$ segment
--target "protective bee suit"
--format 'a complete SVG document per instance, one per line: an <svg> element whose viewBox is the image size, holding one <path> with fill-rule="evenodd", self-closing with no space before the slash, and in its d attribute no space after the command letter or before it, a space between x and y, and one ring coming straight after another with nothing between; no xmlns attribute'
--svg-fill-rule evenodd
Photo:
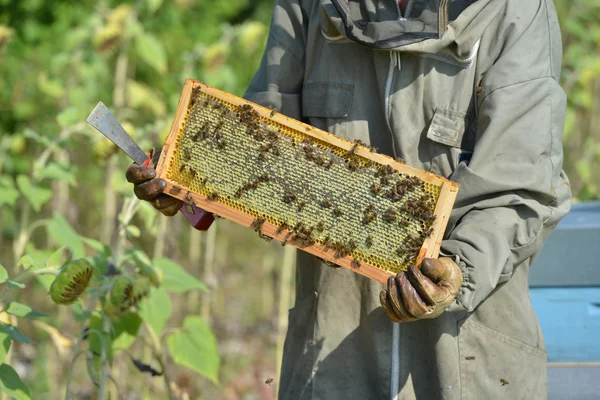
<svg viewBox="0 0 600 400"><path fill-rule="evenodd" d="M561 170L565 95L558 84L561 62L561 39L555 10L551 0L410 1L403 16L394 1L278 0L275 6L266 52L245 97L351 141L357 138L378 148L380 152L403 158L409 165L444 176L462 185L442 245L442 254L456 259L465 279L455 301L439 318L401 324L392 323L381 309L378 296L383 286L348 270L328 268L306 253L298 252L296 305L290 311L280 386L279 399L541 399L546 397L546 354L542 335L528 295L528 269L540 246L570 207L569 181Z"/></svg>

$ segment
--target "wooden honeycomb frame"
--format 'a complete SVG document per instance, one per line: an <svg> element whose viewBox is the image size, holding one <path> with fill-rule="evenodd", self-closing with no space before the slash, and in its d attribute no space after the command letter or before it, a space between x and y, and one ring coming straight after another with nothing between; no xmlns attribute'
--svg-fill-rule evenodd
<svg viewBox="0 0 600 400"><path fill-rule="evenodd" d="M179 190L186 185L167 178L167 169L176 152L176 142L186 123L186 117L194 91L198 90L233 106L251 105L254 111L263 117L297 132L308 138L320 141L347 151L353 150L356 155L367 159L377 164L391 166L396 172L415 177L426 183L439 187L439 195L434 209L435 220L431 228L432 234L424 240L415 262L420 263L423 258L438 257L441 243L458 190L458 184L433 174L410 167L387 156L370 151L367 147L357 146L355 144L266 108L194 80L187 79L184 86L169 135L165 142L157 168L157 176L167 182L165 192L175 197L188 202L193 201L196 206L247 227L251 227L256 217L218 201L211 201L203 194ZM323 259L385 284L389 276L394 274L390 271L384 270L362 261L359 268L353 261L353 256L334 257L335 252L319 242L305 246L290 240L289 244ZM290 235L285 231L278 233L278 227L265 221L261 228L262 234L281 241Z"/></svg>

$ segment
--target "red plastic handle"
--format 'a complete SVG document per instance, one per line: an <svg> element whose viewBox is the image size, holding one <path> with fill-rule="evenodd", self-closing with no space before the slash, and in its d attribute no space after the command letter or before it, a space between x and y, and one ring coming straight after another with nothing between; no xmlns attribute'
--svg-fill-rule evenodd
<svg viewBox="0 0 600 400"><path fill-rule="evenodd" d="M193 205L184 204L181 210L188 220L193 227L198 230L208 230L212 224L214 220L213 214L204 210ZM190 210L187 210L189 206Z"/></svg>

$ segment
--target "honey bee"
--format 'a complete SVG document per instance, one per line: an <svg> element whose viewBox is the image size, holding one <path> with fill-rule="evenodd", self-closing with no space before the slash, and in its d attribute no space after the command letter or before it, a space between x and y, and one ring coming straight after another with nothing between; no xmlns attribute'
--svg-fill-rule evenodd
<svg viewBox="0 0 600 400"><path fill-rule="evenodd" d="M270 178L269 174L268 173L264 173L258 177L258 181L261 182L269 182Z"/></svg>
<svg viewBox="0 0 600 400"><path fill-rule="evenodd" d="M207 200L212 201L216 200L220 198L220 195L215 191L214 191L207 195Z"/></svg>
<svg viewBox="0 0 600 400"><path fill-rule="evenodd" d="M365 241L366 246L370 248L373 244L373 240L372 236L368 236Z"/></svg>
<svg viewBox="0 0 600 400"><path fill-rule="evenodd" d="M375 212L374 212L365 213L365 214L363 218L363 223L366 225L375 220L377 215Z"/></svg>
<svg viewBox="0 0 600 400"><path fill-rule="evenodd" d="M398 217L397 211L396 210L392 208L388 208L384 213L382 216L383 220L389 223L397 221Z"/></svg>
<svg viewBox="0 0 600 400"><path fill-rule="evenodd" d="M501 380L500 378L501 386L509 385L508 384L510 383L507 380L502 378Z"/></svg>
<svg viewBox="0 0 600 400"><path fill-rule="evenodd" d="M328 199L323 199L321 202L321 206L324 208L330 208L332 205L331 201Z"/></svg>
<svg viewBox="0 0 600 400"><path fill-rule="evenodd" d="M270 387L271 385L274 381L274 379L272 378L268 378L265 380L265 384L268 384Z"/></svg>
<svg viewBox="0 0 600 400"><path fill-rule="evenodd" d="M351 263L351 266L355 268L359 268L361 265L360 261L358 259L354 258L353 259Z"/></svg>
<svg viewBox="0 0 600 400"><path fill-rule="evenodd" d="M169 190L169 194L176 195L180 193L182 189L182 188L176 185L175 185Z"/></svg>
<svg viewBox="0 0 600 400"><path fill-rule="evenodd" d="M197 174L197 171L193 169L190 166L189 171L191 175L193 179L194 178L195 178Z"/></svg>
<svg viewBox="0 0 600 400"><path fill-rule="evenodd" d="M346 246L342 244L338 244L338 246L334 255L334 257L339 258L347 256L350 252L350 249Z"/></svg>
<svg viewBox="0 0 600 400"><path fill-rule="evenodd" d="M189 191L188 191L184 197L184 201L189 204L191 205L194 204L193 198L192 197Z"/></svg>
<svg viewBox="0 0 600 400"><path fill-rule="evenodd" d="M183 151L183 156L188 160L190 160L192 156L191 149L192 148L185 148Z"/></svg>
<svg viewBox="0 0 600 400"><path fill-rule="evenodd" d="M357 248L357 244L355 240L352 239L348 241L348 247L350 250L351 251L355 250Z"/></svg>
<svg viewBox="0 0 600 400"><path fill-rule="evenodd" d="M254 219L250 226L254 231L259 232L263 225L265 221L265 218L259 218L261 217Z"/></svg>
<svg viewBox="0 0 600 400"><path fill-rule="evenodd" d="M347 168L351 171L356 171L358 168L358 163L353 159L349 160L346 163Z"/></svg>
<svg viewBox="0 0 600 400"><path fill-rule="evenodd" d="M342 267L330 261L324 260L322 260L323 264L324 264L329 267L336 269L340 268Z"/></svg>
<svg viewBox="0 0 600 400"><path fill-rule="evenodd" d="M208 136L210 125L209 121L205 121L198 131L191 139L195 142L199 140L201 138L205 140Z"/></svg>
<svg viewBox="0 0 600 400"><path fill-rule="evenodd" d="M276 232L276 235L278 235L282 233L287 227L288 229L288 224L285 222L284 222L280 224Z"/></svg>
<svg viewBox="0 0 600 400"><path fill-rule="evenodd" d="M339 217L343 215L343 212L337 207L336 206L333 210L333 214L337 217Z"/></svg>
<svg viewBox="0 0 600 400"><path fill-rule="evenodd" d="M464 360L475 360L475 356L468 356L464 358L466 359Z"/></svg>
<svg viewBox="0 0 600 400"><path fill-rule="evenodd" d="M277 108L272 108L272 110L269 116L269 118L273 118L274 116L277 112L278 111Z"/></svg>
<svg viewBox="0 0 600 400"><path fill-rule="evenodd" d="M381 190L381 185L377 184L378 183L373 183L370 188L372 194L375 195L379 194Z"/></svg>
<svg viewBox="0 0 600 400"><path fill-rule="evenodd" d="M186 164L182 164L179 169L180 174L181 173L185 170L186 166Z"/></svg>
<svg viewBox="0 0 600 400"><path fill-rule="evenodd" d="M262 239L268 242L272 241L272 238L271 237L267 235L262 233L263 232L258 232L258 236Z"/></svg>
<svg viewBox="0 0 600 400"><path fill-rule="evenodd" d="M399 163L404 164L406 163L404 159L403 161L403 159L399 157L395 157L395 161Z"/></svg>
<svg viewBox="0 0 600 400"><path fill-rule="evenodd" d="M315 230L319 232L323 232L325 227L324 228L324 224L323 221L320 221L315 228Z"/></svg>
<svg viewBox="0 0 600 400"><path fill-rule="evenodd" d="M291 192L286 192L284 195L283 199L284 203L289 204L295 201L297 197L296 194L295 194Z"/></svg>
<svg viewBox="0 0 600 400"><path fill-rule="evenodd" d="M301 212L306 205L306 202L302 201L298 203L297 210L299 212Z"/></svg>

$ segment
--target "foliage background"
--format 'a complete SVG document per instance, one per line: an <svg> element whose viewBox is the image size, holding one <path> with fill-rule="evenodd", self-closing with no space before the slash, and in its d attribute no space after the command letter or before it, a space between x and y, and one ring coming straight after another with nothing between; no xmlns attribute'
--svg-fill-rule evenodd
<svg viewBox="0 0 600 400"><path fill-rule="evenodd" d="M24 243L23 234L30 222L40 220L67 221L79 235L115 245L120 211L132 192L122 175L129 161L83 122L98 100L103 100L144 149L165 141L184 79L192 77L240 96L258 66L265 43L273 0L182 0L90 1L0 0L0 262L10 271L23 253L37 254L58 249L59 245L75 246L76 239L62 244L60 235L50 229L33 231ZM291 255L276 244L263 243L244 230L222 219L208 233L191 230L183 217L167 218L142 205L126 235L130 243L156 258L166 257L180 264L212 289L209 294L181 293L171 294L172 311L167 326L179 326L186 315L199 315L210 324L217 337L221 359L218 385L168 361L173 370L173 384L182 398L234 399L274 398L278 365L289 305L293 302ZM564 53L562 84L569 97L564 139L565 169L571 180L573 193L577 200L597 199L600 194L600 147L600 3L596 0L555 0L563 31ZM13 366L31 388L33 399L56 398L51 395L64 388L64 352L70 352L77 332L71 311L48 303L44 287L35 283L19 294L31 305L51 316L44 322L57 328L64 342L33 324L24 323L20 326L37 344L19 344L12 349ZM135 371L126 353L116 354L113 369L119 381L120 392L126 399L162 398L166 395L163 381ZM79 398L89 398L95 389L83 369L73 377ZM39 204L26 204L25 191L32 189ZM134 344L130 351L143 358L145 349ZM34 206L26 222L23 218L25 206ZM274 377L274 384L264 382Z"/></svg>

